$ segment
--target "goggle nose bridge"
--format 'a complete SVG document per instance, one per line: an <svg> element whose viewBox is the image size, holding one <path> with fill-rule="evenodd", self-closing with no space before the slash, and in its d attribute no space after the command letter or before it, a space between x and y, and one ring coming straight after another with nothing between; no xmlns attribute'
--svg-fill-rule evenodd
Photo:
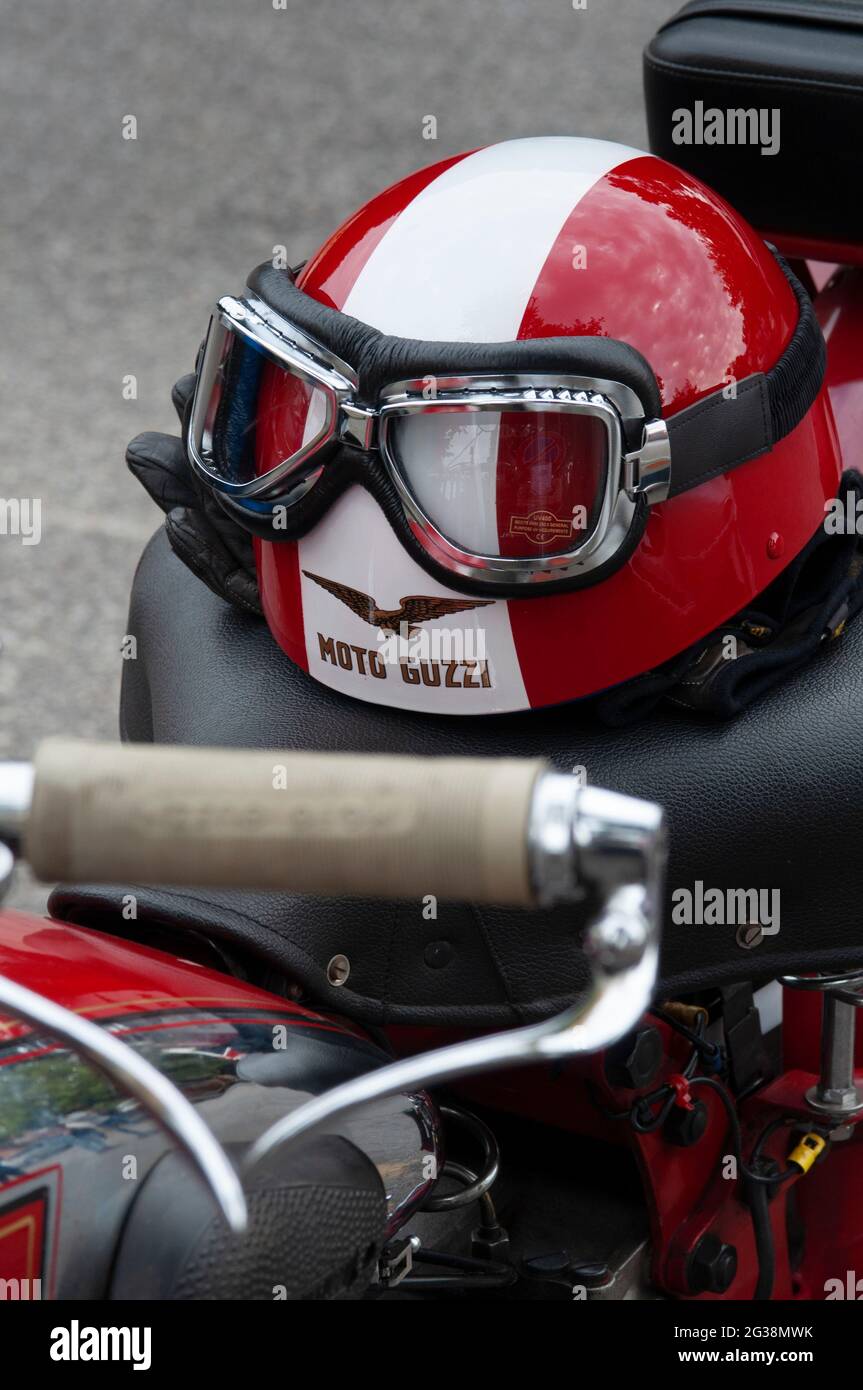
<svg viewBox="0 0 863 1390"><path fill-rule="evenodd" d="M372 408L360 404L355 401L345 399L340 402L340 423L337 433L341 442L368 452L378 447L379 412Z"/></svg>

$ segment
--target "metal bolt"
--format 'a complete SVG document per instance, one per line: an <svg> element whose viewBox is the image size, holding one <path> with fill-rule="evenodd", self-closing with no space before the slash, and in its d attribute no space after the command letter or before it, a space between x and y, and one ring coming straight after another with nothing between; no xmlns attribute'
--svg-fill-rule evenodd
<svg viewBox="0 0 863 1390"><path fill-rule="evenodd" d="M739 946L744 949L753 949L757 947L762 943L764 936L762 927L758 924L749 923L739 927L736 936L736 941Z"/></svg>
<svg viewBox="0 0 863 1390"><path fill-rule="evenodd" d="M784 539L781 534L777 532L772 532L769 537L767 544L767 552L768 558L775 559L781 558L785 549Z"/></svg>
<svg viewBox="0 0 863 1390"><path fill-rule="evenodd" d="M647 943L647 929L643 921L636 919L622 911L608 911L604 917L589 930L585 940L586 950L600 968L611 974L620 972L636 965L643 956Z"/></svg>
<svg viewBox="0 0 863 1390"><path fill-rule="evenodd" d="M853 1004L840 998L834 992L826 991L824 997L822 1019L821 1072L817 1086L807 1092L807 1102L815 1109L839 1118L859 1112L863 1107L863 1098L855 1083L856 1008Z"/></svg>
<svg viewBox="0 0 863 1390"><path fill-rule="evenodd" d="M450 943L444 939L427 944L424 953L424 960L427 966L436 969L443 968L452 960L453 952Z"/></svg>
<svg viewBox="0 0 863 1390"><path fill-rule="evenodd" d="M494 1260L508 1260L509 1250L509 1237L507 1231L499 1225L491 1226L481 1225L472 1232L471 1241L471 1254L474 1259Z"/></svg>
<svg viewBox="0 0 863 1390"><path fill-rule="evenodd" d="M349 959L344 954L336 954L329 962L327 968L327 978L332 986L341 986L346 983L350 974L351 967Z"/></svg>
<svg viewBox="0 0 863 1390"><path fill-rule="evenodd" d="M663 1043L659 1030L652 1026L637 1030L625 1036L607 1052L605 1062L606 1074L611 1084L629 1089L641 1089L652 1082L660 1068L663 1057Z"/></svg>
<svg viewBox="0 0 863 1390"><path fill-rule="evenodd" d="M688 1286L691 1293L709 1292L719 1294L726 1292L733 1282L737 1272L737 1252L733 1245L723 1243L713 1234L705 1234L692 1251L688 1264Z"/></svg>

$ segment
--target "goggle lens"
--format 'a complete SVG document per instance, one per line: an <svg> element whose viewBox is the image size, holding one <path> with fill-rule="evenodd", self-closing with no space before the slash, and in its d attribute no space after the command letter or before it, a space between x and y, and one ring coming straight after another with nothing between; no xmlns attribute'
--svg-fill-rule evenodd
<svg viewBox="0 0 863 1390"><path fill-rule="evenodd" d="M328 398L324 390L268 360L263 369L258 400L255 447L255 475L261 477L304 451L313 450L328 431Z"/></svg>
<svg viewBox="0 0 863 1390"><path fill-rule="evenodd" d="M242 486L267 476L286 464L312 454L328 435L330 424L330 403L326 391L298 375L238 335L222 330L209 350L218 354L209 376L209 393L204 409L202 449L207 465L222 482Z"/></svg>
<svg viewBox="0 0 863 1390"><path fill-rule="evenodd" d="M438 409L395 416L390 427L390 448L412 494L430 522L449 542L469 553L509 558L540 557L571 552L593 533L603 501L608 465L608 433L602 419L579 411L453 410Z"/></svg>

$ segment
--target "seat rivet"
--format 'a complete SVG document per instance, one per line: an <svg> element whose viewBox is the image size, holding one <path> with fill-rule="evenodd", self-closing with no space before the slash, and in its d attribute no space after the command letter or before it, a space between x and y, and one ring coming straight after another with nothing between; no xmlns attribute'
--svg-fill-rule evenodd
<svg viewBox="0 0 863 1390"><path fill-rule="evenodd" d="M449 964L453 956L453 951L449 942L444 939L427 944L424 953L424 960L427 966L434 969L440 969Z"/></svg>
<svg viewBox="0 0 863 1390"><path fill-rule="evenodd" d="M329 983L335 986L342 986L347 982L351 968L349 959L344 954L336 954L329 962L327 968L327 976Z"/></svg>
<svg viewBox="0 0 863 1390"><path fill-rule="evenodd" d="M737 945L745 949L753 949L760 945L765 937L762 928L759 924L750 923L742 925L738 928L736 935Z"/></svg>
<svg viewBox="0 0 863 1390"><path fill-rule="evenodd" d="M769 559L779 559L784 553L785 546L784 539L781 534L777 532L772 532L769 537L767 544L767 554Z"/></svg>

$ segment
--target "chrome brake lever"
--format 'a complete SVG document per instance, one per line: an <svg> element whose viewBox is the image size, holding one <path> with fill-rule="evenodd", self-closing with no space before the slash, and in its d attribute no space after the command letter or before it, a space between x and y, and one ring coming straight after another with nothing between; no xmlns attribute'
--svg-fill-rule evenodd
<svg viewBox="0 0 863 1390"><path fill-rule="evenodd" d="M537 899L546 903L578 900L589 887L600 896L600 910L586 936L585 947L592 964L592 981L586 997L554 1017L534 1025L454 1044L432 1052L406 1058L337 1086L278 1120L256 1140L246 1155L246 1167L254 1167L276 1149L376 1099L506 1067L594 1053L608 1047L636 1025L651 1002L658 970L660 901L665 862L665 845L661 810L651 803L576 784L573 778L550 773L546 786L535 800L536 821L531 828L531 851Z"/></svg>

